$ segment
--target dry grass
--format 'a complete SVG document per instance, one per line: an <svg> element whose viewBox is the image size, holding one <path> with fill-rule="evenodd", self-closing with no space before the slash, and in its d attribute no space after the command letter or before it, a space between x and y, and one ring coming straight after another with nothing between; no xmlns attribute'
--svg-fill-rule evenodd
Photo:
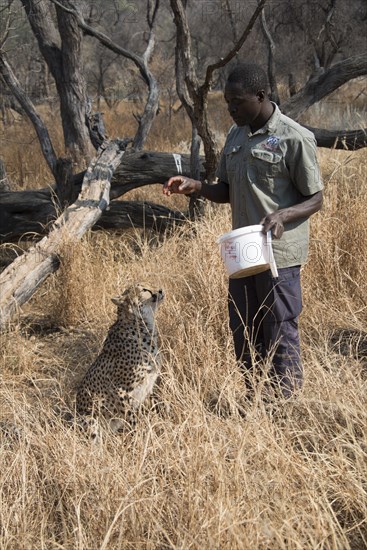
<svg viewBox="0 0 367 550"><path fill-rule="evenodd" d="M333 330L344 327L361 334L367 325L367 237L365 208L367 198L365 153L322 151L320 157L327 188L324 211L313 218L310 263L303 269L304 309L301 326L306 383L301 396L279 404L278 411L268 411L259 400L251 405L244 401L243 381L235 366L226 314L226 279L215 242L217 236L229 228L228 207L211 208L204 221L158 241L133 231L124 234L90 233L82 242L64 250L62 268L44 284L13 325L10 333L1 336L1 416L10 430L13 424L19 432L1 434L0 521L0 548L8 550L201 548L252 549L364 549L367 544L367 445L366 352L361 341L335 346L330 339ZM58 405L72 404L76 382L96 355L115 312L110 298L131 283L142 279L163 287L167 296L158 318L162 352L162 398L171 406L168 415L152 413L142 418L138 432L120 437L105 434L101 443L95 447L78 432L66 427L53 411Z"/></svg>

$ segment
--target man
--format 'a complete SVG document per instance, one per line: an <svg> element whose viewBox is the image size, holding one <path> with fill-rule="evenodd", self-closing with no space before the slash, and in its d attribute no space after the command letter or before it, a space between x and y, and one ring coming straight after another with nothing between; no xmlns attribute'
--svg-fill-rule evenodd
<svg viewBox="0 0 367 550"><path fill-rule="evenodd" d="M265 359L269 354L272 359L272 377L286 398L302 387L303 379L298 328L298 320L302 307L300 280L300 268L307 258L308 248L308 218L322 207L322 184L316 156L316 142L312 133L281 113L278 107L268 99L266 74L259 66L252 64L240 64L230 73L225 87L224 96L230 114L235 123L229 131L217 172L218 184L212 185L180 176L171 177L164 187L164 194L179 193L187 194L195 192L214 202L231 204L233 229L250 225L263 224L263 232L271 230L273 237L273 251L279 274L279 278L273 279L270 270L259 274L229 281L229 306L230 326L233 334L236 357L244 372L248 389L253 390L253 366L258 357Z"/></svg>

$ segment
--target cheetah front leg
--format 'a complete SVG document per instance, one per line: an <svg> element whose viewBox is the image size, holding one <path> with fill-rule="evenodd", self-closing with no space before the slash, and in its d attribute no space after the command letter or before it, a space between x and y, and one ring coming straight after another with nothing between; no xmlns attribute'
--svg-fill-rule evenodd
<svg viewBox="0 0 367 550"><path fill-rule="evenodd" d="M101 433L99 422L97 418L91 415L77 415L76 420L76 425L86 434L87 438L91 440L96 443L100 441Z"/></svg>
<svg viewBox="0 0 367 550"><path fill-rule="evenodd" d="M159 375L151 393L147 396L143 404L143 409L148 412L153 411L157 413L162 416L166 416L170 413L170 408L168 404L162 399L161 390L161 379Z"/></svg>
<svg viewBox="0 0 367 550"><path fill-rule="evenodd" d="M129 391L128 393L124 388L116 388L110 392L108 400L112 407L108 411L108 416L110 429L115 433L122 432L126 433L132 431L136 428L137 420L136 407L134 407L134 403Z"/></svg>

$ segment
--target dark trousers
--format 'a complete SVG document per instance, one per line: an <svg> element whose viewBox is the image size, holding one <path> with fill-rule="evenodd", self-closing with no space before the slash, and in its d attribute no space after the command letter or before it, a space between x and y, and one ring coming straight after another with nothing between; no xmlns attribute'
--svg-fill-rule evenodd
<svg viewBox="0 0 367 550"><path fill-rule="evenodd" d="M230 325L233 335L236 358L244 372L247 386L251 391L254 371L253 367L254 359L258 358L265 359L272 356L272 367L271 378L281 390L284 397L289 397L294 391L302 386L303 378L303 371L300 356L300 345L298 327L298 318L302 309L302 298L300 282L300 266L279 269L279 278L273 278L270 270L253 276L237 279L229 279L229 313Z"/></svg>

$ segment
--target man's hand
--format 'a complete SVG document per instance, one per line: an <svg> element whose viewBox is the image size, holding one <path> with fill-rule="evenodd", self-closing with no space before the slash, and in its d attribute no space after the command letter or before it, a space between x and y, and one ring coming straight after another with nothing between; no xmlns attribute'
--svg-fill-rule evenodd
<svg viewBox="0 0 367 550"><path fill-rule="evenodd" d="M202 183L196 180L182 176L173 176L165 183L163 189L163 193L168 196L174 193L183 194L189 194L193 192L199 193L201 191Z"/></svg>
<svg viewBox="0 0 367 550"><path fill-rule="evenodd" d="M276 212L269 214L263 218L259 223L264 226L263 229L263 233L267 233L270 229L274 238L279 239L282 237L284 230L284 217L282 211L276 211Z"/></svg>

